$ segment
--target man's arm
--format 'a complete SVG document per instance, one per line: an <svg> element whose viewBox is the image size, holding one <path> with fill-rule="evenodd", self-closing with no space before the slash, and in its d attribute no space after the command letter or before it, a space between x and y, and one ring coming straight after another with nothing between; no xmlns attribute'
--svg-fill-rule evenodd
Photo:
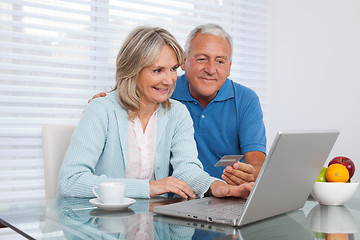
<svg viewBox="0 0 360 240"><path fill-rule="evenodd" d="M266 157L265 153L258 151L251 151L253 152L248 152L244 154L244 163L239 162L234 164L233 166L228 166L224 169L222 177L228 184L235 185L239 185L245 182L254 182L256 179L264 162Z"/></svg>
<svg viewBox="0 0 360 240"><path fill-rule="evenodd" d="M255 177L254 181L255 181L265 160L266 156L265 153L258 151L251 151L253 152L248 152L244 154L244 162L248 164L251 164L255 169Z"/></svg>

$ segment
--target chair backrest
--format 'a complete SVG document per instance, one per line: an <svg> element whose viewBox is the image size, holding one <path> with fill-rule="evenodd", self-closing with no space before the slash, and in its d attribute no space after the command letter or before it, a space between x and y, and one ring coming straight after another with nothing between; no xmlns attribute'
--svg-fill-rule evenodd
<svg viewBox="0 0 360 240"><path fill-rule="evenodd" d="M45 190L45 198L50 199L55 198L57 193L57 179L59 171L67 149L70 143L71 137L74 130L76 126L68 125L44 125L42 129L43 151L44 168Z"/></svg>

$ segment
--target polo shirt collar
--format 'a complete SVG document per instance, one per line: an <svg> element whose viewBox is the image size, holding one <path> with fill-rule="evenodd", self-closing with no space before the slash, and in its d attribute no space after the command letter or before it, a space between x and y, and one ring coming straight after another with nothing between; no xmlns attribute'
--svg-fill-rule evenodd
<svg viewBox="0 0 360 240"><path fill-rule="evenodd" d="M191 96L189 91L188 82L185 76L185 74L182 74L184 75L178 77L176 84L175 90L172 95L172 98L181 101L195 101L195 99Z"/></svg>
<svg viewBox="0 0 360 240"><path fill-rule="evenodd" d="M225 82L218 92L214 100L215 101L224 101L234 97L234 89L232 85L232 81L231 80L227 78L225 81Z"/></svg>

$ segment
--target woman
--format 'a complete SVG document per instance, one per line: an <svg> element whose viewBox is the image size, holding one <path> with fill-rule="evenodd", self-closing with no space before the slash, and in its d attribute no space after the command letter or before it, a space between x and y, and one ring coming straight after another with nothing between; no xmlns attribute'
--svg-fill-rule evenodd
<svg viewBox="0 0 360 240"><path fill-rule="evenodd" d="M110 94L105 97L92 100L88 106L73 135L58 177L59 196L93 197L92 187L103 182L122 182L126 184L126 196L136 198L149 198L169 192L177 194L185 198L203 197L206 192L218 197L229 196L246 197L251 190L253 184L244 184L240 186L231 186L215 178L210 177L203 169L198 159L191 118L185 106L180 103L169 98L174 89L177 76L176 69L183 63L184 55L181 47L169 32L160 28L138 27L129 34L117 56L116 85Z"/></svg>

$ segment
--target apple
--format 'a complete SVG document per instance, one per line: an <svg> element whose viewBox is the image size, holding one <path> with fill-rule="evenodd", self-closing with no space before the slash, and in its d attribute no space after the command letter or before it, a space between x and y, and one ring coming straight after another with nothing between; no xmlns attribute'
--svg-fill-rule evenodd
<svg viewBox="0 0 360 240"><path fill-rule="evenodd" d="M317 182L327 182L326 177L326 172L327 168L325 167L323 167L317 179Z"/></svg>
<svg viewBox="0 0 360 240"><path fill-rule="evenodd" d="M329 162L328 167L333 164L340 164L344 165L347 169L349 173L349 181L354 174L355 170L355 166L353 162L350 158L342 156L338 156L334 158Z"/></svg>

